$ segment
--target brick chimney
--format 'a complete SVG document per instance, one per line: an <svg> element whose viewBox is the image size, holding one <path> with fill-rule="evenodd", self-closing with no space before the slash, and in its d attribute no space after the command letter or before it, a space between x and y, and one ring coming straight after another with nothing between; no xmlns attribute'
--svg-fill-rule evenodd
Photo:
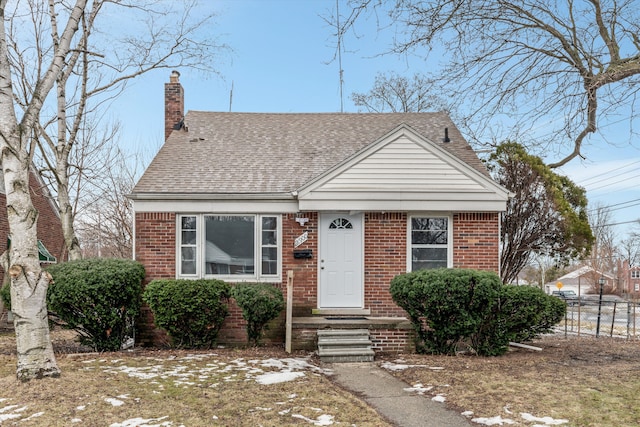
<svg viewBox="0 0 640 427"><path fill-rule="evenodd" d="M182 86L179 81L180 73L175 70L171 72L169 83L165 83L165 142L173 130L181 128L184 115L184 91Z"/></svg>

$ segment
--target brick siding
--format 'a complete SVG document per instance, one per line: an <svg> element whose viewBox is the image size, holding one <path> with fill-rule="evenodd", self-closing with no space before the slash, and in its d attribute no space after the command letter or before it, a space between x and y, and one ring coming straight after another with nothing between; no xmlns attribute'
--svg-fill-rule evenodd
<svg viewBox="0 0 640 427"><path fill-rule="evenodd" d="M407 314L394 303L389 292L390 283L394 276L407 271L407 213L366 213L364 229L365 241L364 245L365 303L365 308L370 308L372 316L403 317Z"/></svg>
<svg viewBox="0 0 640 427"><path fill-rule="evenodd" d="M364 216L364 294L365 308L369 309L373 317L403 317L407 314L394 303L389 292L389 285L392 277L407 271L407 214L399 212L382 213L368 212ZM310 316L317 307L318 281L318 226L319 216L317 212L306 212L301 214L282 214L282 271L283 283L274 284L282 289L286 299L286 279L288 270L294 271L293 317ZM453 217L453 247L454 267L498 271L499 227L499 213L455 213ZM147 277L146 282L160 278L176 278L176 213L136 213L136 259L145 265ZM411 330L379 329L371 333L376 351L394 352L405 351L411 346ZM220 333L219 343L246 343L245 322L238 307L231 301L229 314ZM166 343L167 339L163 332L153 328L151 313L146 308L140 320L139 342L143 344ZM284 342L284 314L272 323L266 342ZM305 330L294 330L294 341L315 339L315 334ZM313 254L312 258L294 259L293 249L310 249ZM294 248L294 241L305 232L309 233L307 240L299 246ZM310 220L302 226L295 219L300 215Z"/></svg>
<svg viewBox="0 0 640 427"><path fill-rule="evenodd" d="M169 136L176 125L184 118L184 90L177 77L172 77L170 83L165 83L165 141Z"/></svg>
<svg viewBox="0 0 640 427"><path fill-rule="evenodd" d="M155 279L172 279L176 277L176 213L135 213L135 259L144 265L146 277L145 284ZM144 303L140 315L136 322L137 335L136 340L139 344L145 345L168 346L169 338L163 330L155 327L151 309Z"/></svg>
<svg viewBox="0 0 640 427"><path fill-rule="evenodd" d="M453 250L454 268L466 268L489 271L499 273L499 237L500 233L499 217L499 213L465 213L454 214L453 219Z"/></svg>

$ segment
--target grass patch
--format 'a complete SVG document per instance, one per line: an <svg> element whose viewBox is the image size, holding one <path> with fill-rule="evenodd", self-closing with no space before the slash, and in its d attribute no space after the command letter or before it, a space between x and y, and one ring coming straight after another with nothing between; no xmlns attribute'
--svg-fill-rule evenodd
<svg viewBox="0 0 640 427"><path fill-rule="evenodd" d="M516 349L501 357L487 358L463 355L457 356L436 356L404 355L399 361L397 357L390 358L387 362L409 364L410 368L391 372L411 385L416 384L433 387L428 393L435 395L440 394L445 395L447 404L462 411L473 411L473 417L484 418L501 417L525 426L537 424L526 420L521 414L530 414L538 418L550 417L556 420L567 420L566 426L612 427L640 425L640 407L634 404L640 389L640 377L636 374L640 368L640 344L636 341L605 338L549 338L532 343L544 349L540 352Z"/></svg>
<svg viewBox="0 0 640 427"><path fill-rule="evenodd" d="M63 375L59 378L33 381L23 384L15 379L16 357L12 354L0 354L0 424L27 426L132 426L151 425L174 426L244 426L319 425L331 421L333 425L390 426L378 414L358 398L334 385L324 372L302 354L292 357L278 349L218 349L199 352L156 350L94 354L56 355ZM0 336L3 353L9 353L7 345L12 342L12 335ZM284 378L288 380L273 382Z"/></svg>

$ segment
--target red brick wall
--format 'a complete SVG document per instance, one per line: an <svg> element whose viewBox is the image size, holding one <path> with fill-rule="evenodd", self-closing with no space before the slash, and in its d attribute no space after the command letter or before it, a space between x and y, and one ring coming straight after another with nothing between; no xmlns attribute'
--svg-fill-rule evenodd
<svg viewBox="0 0 640 427"><path fill-rule="evenodd" d="M371 316L402 317L407 314L394 303L389 292L390 283L393 277L407 271L407 213L374 213L370 212L365 214L364 236L365 240L364 247L365 307L371 310Z"/></svg>
<svg viewBox="0 0 640 427"><path fill-rule="evenodd" d="M364 252L365 308L371 309L371 316L386 317L405 316L405 312L394 304L388 290L391 280L395 275L407 272L407 214L398 212L386 213L367 212L364 217ZM286 280L289 269L294 272L293 316L310 316L313 309L317 308L318 230L318 214L314 212L298 214L310 220L302 227L296 220L296 214L286 214L282 216L282 283L275 285L281 288L286 297ZM453 215L453 245L454 267L498 271L499 217L497 213L458 213ZM175 278L176 215L172 213L136 213L136 259L146 266L147 282L155 278ZM245 325L240 309L231 301L230 313L220 334L220 342L226 343L246 342ZM386 331L385 337L389 336L392 342L376 344L381 350L390 351L394 348L400 349L408 336L406 331ZM269 341L284 340L284 316L273 322ZM293 249L307 249L314 251L311 259L294 259ZM140 342L167 339L157 329L152 335L141 335ZM309 235L307 241L294 248L295 239L307 231ZM148 327L153 322L148 309L142 317Z"/></svg>
<svg viewBox="0 0 640 427"><path fill-rule="evenodd" d="M176 213L136 213L135 218L135 259L140 262L145 266L146 274L148 281L155 279L168 278L172 279L176 277Z"/></svg>
<svg viewBox="0 0 640 427"><path fill-rule="evenodd" d="M453 215L453 252L454 268L466 268L490 271L499 273L499 213L458 213Z"/></svg>
<svg viewBox="0 0 640 427"><path fill-rule="evenodd" d="M410 353L415 351L414 336L413 330L409 329L370 329L370 338L372 342L372 347L376 353Z"/></svg>
<svg viewBox="0 0 640 427"><path fill-rule="evenodd" d="M294 274L293 285L293 316L310 316L312 310L317 308L317 296L318 278L317 274L319 253L318 244L318 214L314 212L306 212L299 215L310 220L302 227L295 219L297 214L287 214L282 217L283 240L282 245L282 275L284 283L283 291L286 299L286 287L287 271L292 270ZM304 259L294 259L293 250L299 250L312 249L312 258ZM302 235L305 231L308 232L308 239L298 247L294 247L295 239Z"/></svg>
<svg viewBox="0 0 640 427"><path fill-rule="evenodd" d="M176 265L176 213L135 213L135 259L144 265L146 275L145 284L155 279L175 279ZM152 314L148 306L144 304L137 322L137 342L143 345L168 345L169 339L164 331L155 327Z"/></svg>
<svg viewBox="0 0 640 427"><path fill-rule="evenodd" d="M165 140L169 137L175 125L183 119L184 115L184 91L182 85L178 82L179 74L176 75L172 74L169 83L165 83Z"/></svg>

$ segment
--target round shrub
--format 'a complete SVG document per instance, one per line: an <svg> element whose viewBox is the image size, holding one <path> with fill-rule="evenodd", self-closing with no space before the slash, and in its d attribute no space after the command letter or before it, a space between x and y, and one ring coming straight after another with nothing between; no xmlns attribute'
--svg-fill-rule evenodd
<svg viewBox="0 0 640 427"><path fill-rule="evenodd" d="M173 346L180 348L209 348L214 345L223 322L228 313L227 301L230 296L230 286L225 282L218 280L183 280L154 280L146 286L143 295L143 299L151 308L157 326L167 331L172 340Z"/></svg>
<svg viewBox="0 0 640 427"><path fill-rule="evenodd" d="M75 330L79 333L80 343L91 347L97 351L111 351L120 350L125 339L131 338L133 321L139 313L141 304L142 284L145 275L144 268L141 264L133 260L119 259L96 258L68 262L49 266L47 270L53 277L53 283L48 287L47 304L49 311L63 322L58 322L62 327Z"/></svg>
<svg viewBox="0 0 640 427"><path fill-rule="evenodd" d="M408 313L417 334L416 348L418 352L426 352L440 354L455 354L458 344L475 333L492 311L497 303L502 284L496 273L464 269L432 269L417 271L399 275L392 279L390 291L395 302Z"/></svg>
<svg viewBox="0 0 640 427"><path fill-rule="evenodd" d="M238 305L242 309L243 317L247 321L246 329L249 342L258 345L262 336L263 332L267 327L268 322L278 317L284 307L284 300L282 292L280 289L268 284L250 283L236 284L232 291L232 294Z"/></svg>
<svg viewBox="0 0 640 427"><path fill-rule="evenodd" d="M546 294L537 287L505 285L500 289L499 302L478 331L472 337L473 346L479 355L493 356L504 354L508 349L509 342L518 342L529 341L544 333L550 333L554 326L560 322L566 313L566 304L561 299Z"/></svg>

